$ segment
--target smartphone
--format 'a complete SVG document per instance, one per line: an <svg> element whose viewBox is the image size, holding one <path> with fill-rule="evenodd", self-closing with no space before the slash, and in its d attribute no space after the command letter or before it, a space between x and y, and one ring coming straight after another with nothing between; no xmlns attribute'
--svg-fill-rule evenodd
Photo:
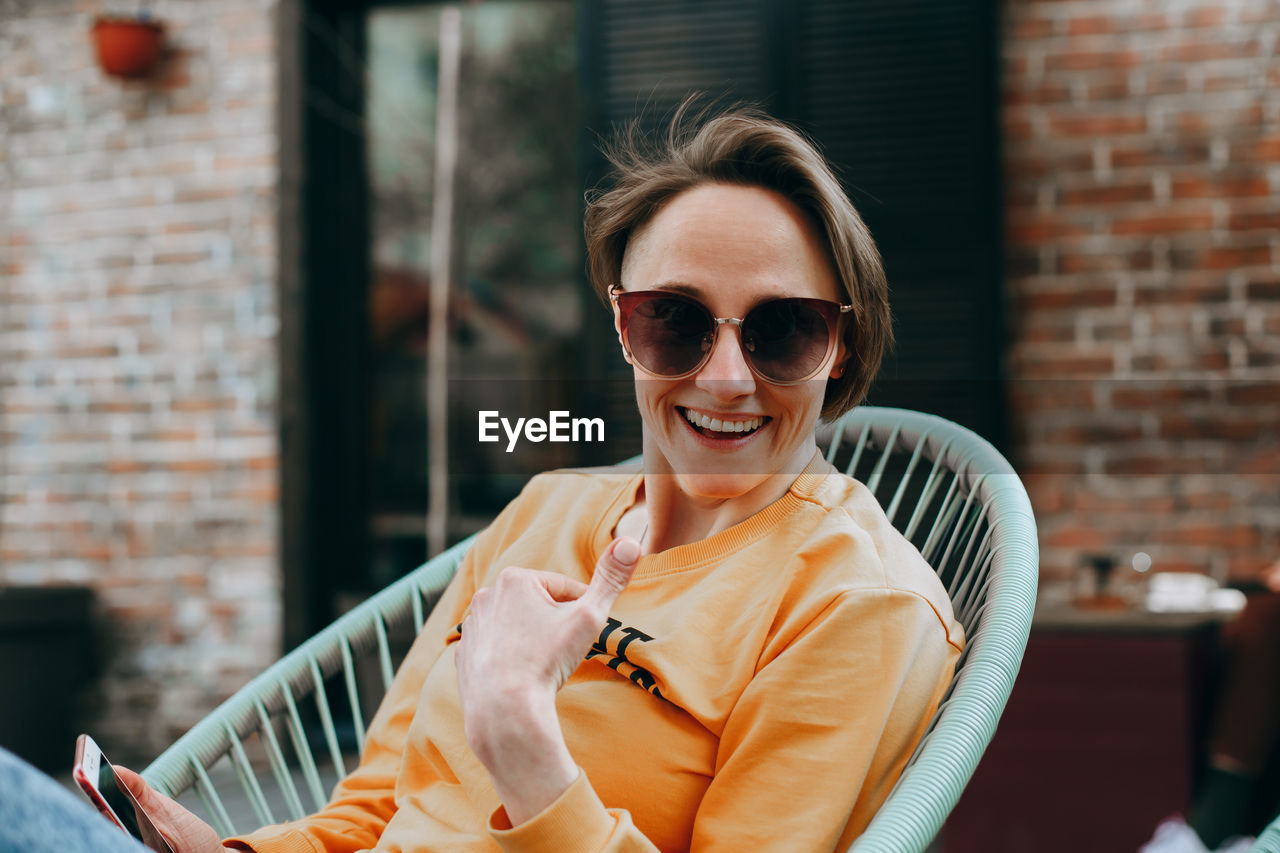
<svg viewBox="0 0 1280 853"><path fill-rule="evenodd" d="M95 742L85 733L77 738L73 777L97 809L115 825L158 853L174 853L173 849L129 791L119 780L113 767Z"/></svg>

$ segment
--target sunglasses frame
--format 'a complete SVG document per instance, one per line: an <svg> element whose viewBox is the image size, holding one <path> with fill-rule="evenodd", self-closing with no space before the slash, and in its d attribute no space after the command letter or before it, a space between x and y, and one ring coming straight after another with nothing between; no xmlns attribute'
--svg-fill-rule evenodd
<svg viewBox="0 0 1280 853"><path fill-rule="evenodd" d="M752 307L743 318L716 317L713 311L700 300L685 293L663 290L624 291L620 285L612 285L608 292L610 300L618 310L622 342L628 358L645 373L663 380L681 380L697 374L710 360L723 325L736 325L739 330L739 348L744 361L753 374L761 380L775 386L793 386L809 381L820 373L837 345L838 337L838 317L854 310L854 305L811 297L782 297L766 300ZM764 375L757 368L741 337L742 325L752 312L762 306L776 301L799 302L822 305L818 310L827 323L828 332L827 348L817 368L809 375L793 380L780 381ZM712 343L698 363L689 371L676 375L656 374L634 356L630 345L628 332L630 316L640 304L659 298L673 298L686 300L698 306L712 321ZM623 296L628 297L629 306L623 303Z"/></svg>

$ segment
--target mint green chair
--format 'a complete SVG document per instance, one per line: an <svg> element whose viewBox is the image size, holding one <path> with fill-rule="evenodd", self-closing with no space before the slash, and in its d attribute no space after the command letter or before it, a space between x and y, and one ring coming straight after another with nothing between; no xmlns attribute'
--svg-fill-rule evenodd
<svg viewBox="0 0 1280 853"><path fill-rule="evenodd" d="M898 409L860 407L819 433L829 460L874 491L892 522L915 544L941 577L969 639L947 696L897 784L852 851L921 851L927 847L958 799L993 734L1020 665L1034 608L1038 573L1037 531L1027 495L1013 469L988 443L963 427L935 416ZM213 824L224 836L304 815L324 805L327 788L346 772L355 755L344 750L342 732L357 749L363 747L365 719L375 710L367 695L384 693L394 673L391 638L396 630L420 630L430 606L450 580L470 540L458 544L359 606L264 672L189 731L142 773L154 787L174 797L195 786ZM253 826L233 822L209 769L228 760L256 819ZM304 721L303 701L314 706ZM337 719L337 707L351 712ZM335 704L330 694L346 696Z"/></svg>
<svg viewBox="0 0 1280 853"><path fill-rule="evenodd" d="M1280 853L1280 816L1277 816L1259 835L1248 853Z"/></svg>

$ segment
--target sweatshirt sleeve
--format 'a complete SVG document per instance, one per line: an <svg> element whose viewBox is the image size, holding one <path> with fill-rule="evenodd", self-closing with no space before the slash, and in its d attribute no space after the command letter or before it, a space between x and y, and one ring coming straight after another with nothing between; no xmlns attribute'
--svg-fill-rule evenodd
<svg viewBox="0 0 1280 853"><path fill-rule="evenodd" d="M865 828L901 772L947 689L961 648L929 601L913 592L879 589L842 593L779 643L779 651L770 653L736 705L722 733L716 773L696 813L691 849L695 853L748 850L783 853L843 849ZM512 829L501 807L490 818L490 833L505 853L638 853L657 849L633 823L627 810L605 808L583 774L544 812Z"/></svg>
<svg viewBox="0 0 1280 853"><path fill-rule="evenodd" d="M364 750L358 767L337 784L328 804L320 811L301 820L260 829L250 835L228 839L223 843L262 853L342 853L373 848L396 809L395 788L407 735L425 678L446 645L445 640L462 617L475 589L476 550L482 546L479 539L463 558L456 573L413 644L368 728Z"/></svg>
<svg viewBox="0 0 1280 853"><path fill-rule="evenodd" d="M913 592L891 589L843 591L811 619L777 639L776 652L769 651L730 716L721 736L716 773L695 817L692 851L779 851L844 849L865 827L884 800L925 731L952 678L961 649L948 630L948 624L927 599Z"/></svg>

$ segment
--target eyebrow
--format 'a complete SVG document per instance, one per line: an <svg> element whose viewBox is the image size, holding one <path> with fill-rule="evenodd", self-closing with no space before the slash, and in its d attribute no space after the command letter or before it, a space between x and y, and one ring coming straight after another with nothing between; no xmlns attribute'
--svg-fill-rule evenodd
<svg viewBox="0 0 1280 853"><path fill-rule="evenodd" d="M678 280L660 281L652 286L652 289L674 292L694 298L705 304L709 299L702 289L694 285ZM795 297L786 293L776 293L774 294L766 294L752 303L751 309L770 301L793 298L808 298L806 297Z"/></svg>
<svg viewBox="0 0 1280 853"><path fill-rule="evenodd" d="M701 300L705 298L702 290L696 286L680 281L677 280L660 282L653 285L653 289L670 291L690 296Z"/></svg>

